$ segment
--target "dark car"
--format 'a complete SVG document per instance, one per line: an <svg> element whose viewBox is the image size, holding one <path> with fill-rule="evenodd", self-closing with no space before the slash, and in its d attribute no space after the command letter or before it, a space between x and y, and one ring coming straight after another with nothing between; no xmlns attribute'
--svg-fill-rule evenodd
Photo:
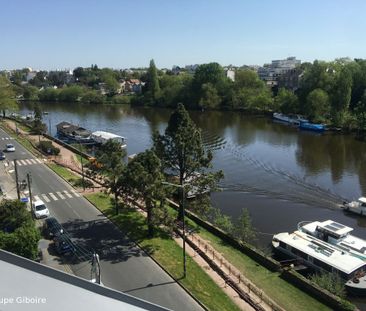
<svg viewBox="0 0 366 311"><path fill-rule="evenodd" d="M4 152L2 151L0 151L0 160L4 160L6 158Z"/></svg>
<svg viewBox="0 0 366 311"><path fill-rule="evenodd" d="M60 235L63 234L64 231L62 227L55 217L49 217L45 219L43 228L45 236L51 239Z"/></svg>
<svg viewBox="0 0 366 311"><path fill-rule="evenodd" d="M64 235L63 234L54 238L54 244L56 252L60 255L69 255L74 253L75 249L71 240Z"/></svg>

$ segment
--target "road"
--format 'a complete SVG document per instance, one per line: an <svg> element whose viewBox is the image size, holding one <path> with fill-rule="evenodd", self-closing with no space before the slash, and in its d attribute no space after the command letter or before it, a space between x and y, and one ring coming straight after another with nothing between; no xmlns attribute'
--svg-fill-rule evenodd
<svg viewBox="0 0 366 311"><path fill-rule="evenodd" d="M17 159L19 180L26 179L26 174L30 172L32 181L31 186L33 197L39 198L45 202L51 213L62 225L71 236L76 246L77 260L73 260L70 264L71 268L76 275L90 280L91 268L90 262L93 249L100 255L102 276L102 281L104 285L109 287L173 310L203 310L200 305L196 302L148 256L111 223L103 214L78 193L67 183L44 164L13 139L0 128L0 149L4 149L7 142L14 144L16 151L11 153L6 153L6 157L9 162L8 170L15 181L15 175L13 171L13 161Z"/></svg>

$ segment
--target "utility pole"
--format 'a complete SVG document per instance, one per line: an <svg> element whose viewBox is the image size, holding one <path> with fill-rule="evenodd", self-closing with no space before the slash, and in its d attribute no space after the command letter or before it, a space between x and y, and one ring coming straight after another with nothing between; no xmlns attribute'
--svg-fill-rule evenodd
<svg viewBox="0 0 366 311"><path fill-rule="evenodd" d="M82 177L83 191L85 191L85 184L84 171L83 158L81 152L82 152L81 143L79 143L80 154L80 158L82 173Z"/></svg>
<svg viewBox="0 0 366 311"><path fill-rule="evenodd" d="M15 174L16 184L17 194L18 200L20 200L20 196L19 181L18 176L17 161L18 160L14 159L14 166Z"/></svg>
<svg viewBox="0 0 366 311"><path fill-rule="evenodd" d="M51 119L49 116L49 135L52 136L51 131Z"/></svg>
<svg viewBox="0 0 366 311"><path fill-rule="evenodd" d="M32 181L30 173L27 173L27 179L29 194L30 204L32 210L32 198L31 185L31 181Z"/></svg>

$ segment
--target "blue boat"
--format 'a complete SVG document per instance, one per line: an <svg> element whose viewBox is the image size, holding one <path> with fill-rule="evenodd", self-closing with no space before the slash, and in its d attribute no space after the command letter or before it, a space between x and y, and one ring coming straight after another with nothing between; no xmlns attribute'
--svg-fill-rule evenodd
<svg viewBox="0 0 366 311"><path fill-rule="evenodd" d="M316 124L308 122L301 122L299 126L300 129L305 130L319 132L324 132L325 130L325 126L322 124Z"/></svg>

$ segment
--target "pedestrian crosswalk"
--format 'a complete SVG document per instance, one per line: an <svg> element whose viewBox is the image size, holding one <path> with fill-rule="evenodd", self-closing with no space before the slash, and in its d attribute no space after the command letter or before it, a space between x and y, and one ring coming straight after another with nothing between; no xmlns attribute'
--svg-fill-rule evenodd
<svg viewBox="0 0 366 311"><path fill-rule="evenodd" d="M34 195L33 198L35 200L41 200L46 203L48 203L52 201L64 200L69 199L76 198L81 196L77 191L73 190L68 190L70 191L65 190L63 191L58 191L54 193L50 193L44 194L45 193Z"/></svg>
<svg viewBox="0 0 366 311"><path fill-rule="evenodd" d="M2 141L7 140L11 140L14 138L8 137L1 137L0 140L4 140Z"/></svg>
<svg viewBox="0 0 366 311"><path fill-rule="evenodd" d="M42 162L41 160L36 158L31 158L33 159L26 159L16 160L16 164L19 166L23 166L37 164L41 164ZM14 161L10 161L10 164L14 166Z"/></svg>

